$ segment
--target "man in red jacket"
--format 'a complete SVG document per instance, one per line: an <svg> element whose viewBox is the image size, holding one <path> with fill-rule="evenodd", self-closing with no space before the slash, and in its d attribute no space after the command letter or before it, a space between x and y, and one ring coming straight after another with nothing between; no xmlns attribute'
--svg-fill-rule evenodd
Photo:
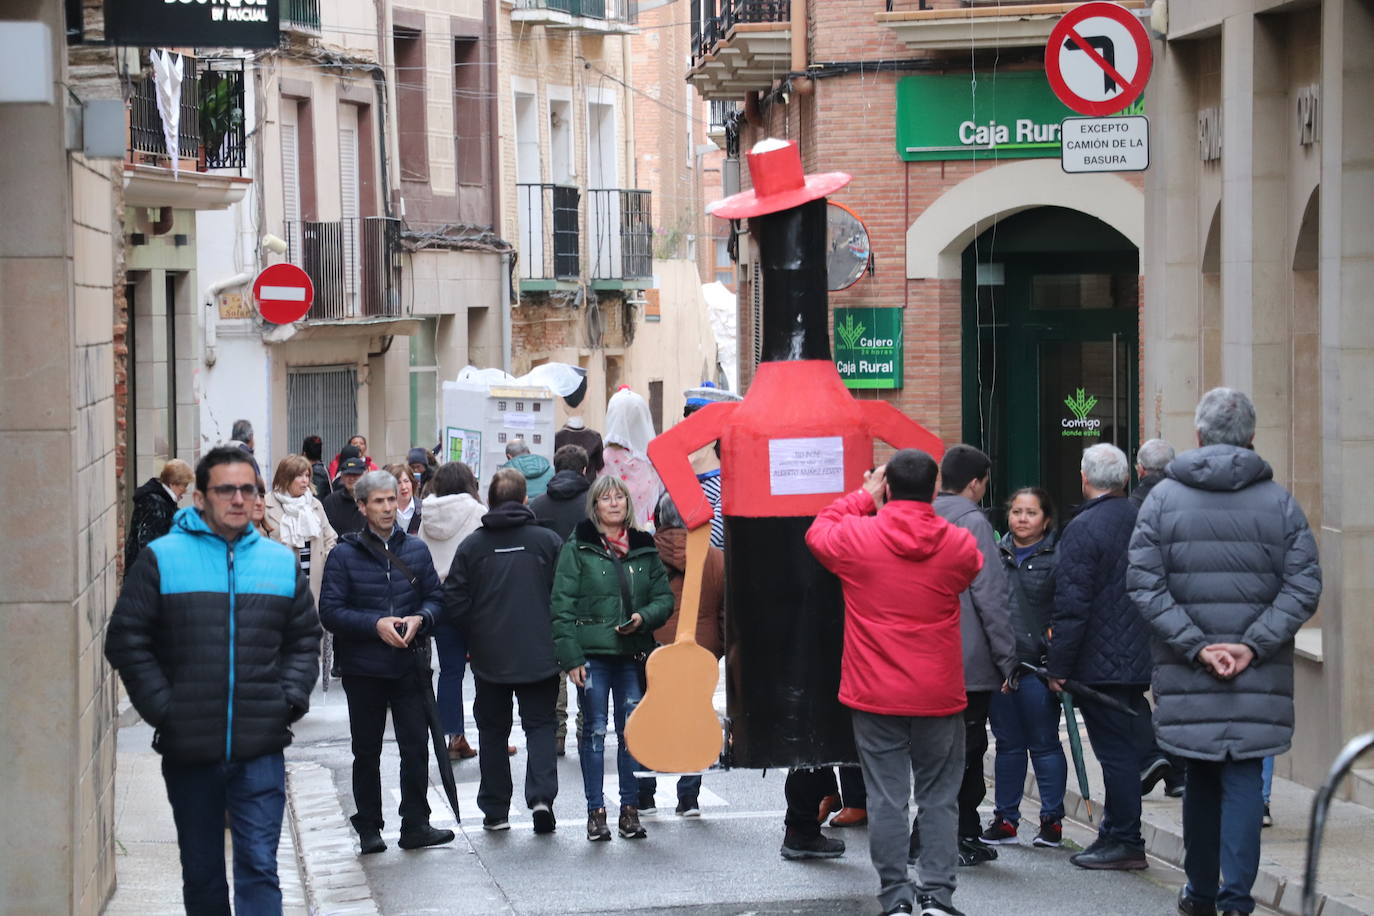
<svg viewBox="0 0 1374 916"><path fill-rule="evenodd" d="M868 793L870 855L880 880L879 900L887 914L919 912L928 916L962 916L952 903L957 863L957 793L963 774L965 693L961 645L959 596L971 583L984 562L972 535L936 516L931 505L939 467L926 452L906 448L866 476L862 489L841 498L817 515L805 539L818 560L843 582L845 601L845 632L839 700L853 710L853 728ZM918 887L908 879L908 804L913 778L922 840Z"/></svg>

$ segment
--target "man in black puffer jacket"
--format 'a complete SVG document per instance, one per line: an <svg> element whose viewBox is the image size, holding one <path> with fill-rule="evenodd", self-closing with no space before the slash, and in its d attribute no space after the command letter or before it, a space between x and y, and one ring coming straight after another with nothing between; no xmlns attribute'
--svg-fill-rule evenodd
<svg viewBox="0 0 1374 916"><path fill-rule="evenodd" d="M178 511L171 531L147 546L129 571L106 630L105 655L124 681L129 698L143 719L155 728L153 746L163 757L163 773L176 824L183 879L183 903L188 914L230 913L223 840L226 811L232 831L237 909L242 913L281 913L282 899L277 874L277 852L285 801L284 747L292 741L289 724L305 714L318 670L319 624L309 586L292 551L260 535L249 522L249 508L257 498L256 474L247 453L226 445L209 451L196 468L195 507Z"/></svg>
<svg viewBox="0 0 1374 916"><path fill-rule="evenodd" d="M388 708L401 757L400 848L408 849L450 842L455 833L430 826L427 796L429 751L424 692L429 689L429 668L419 664L411 647L416 638L426 638L441 613L441 588L428 547L417 537L408 535L396 525L396 478L387 471L371 471L358 478L352 492L367 523L362 531L343 535L326 561L320 599L320 619L334 635L334 651L348 703L354 761L352 785L357 812L352 819L364 855L384 851L380 759Z"/></svg>
<svg viewBox="0 0 1374 916"><path fill-rule="evenodd" d="M1051 689L1059 692L1067 678L1098 689L1142 716L1150 715L1144 692L1150 680L1149 632L1126 592L1127 550L1136 521L1137 504L1124 495L1130 472L1126 457L1117 447L1102 442L1085 450L1081 464L1082 488L1085 501L1063 531L1059 542L1052 630L1047 663ZM1076 866L1093 869L1141 869L1147 867L1140 827L1140 765L1144 753L1135 717L1097 702L1077 697L1094 751L1102 768L1105 802L1097 841L1070 859Z"/></svg>
<svg viewBox="0 0 1374 916"><path fill-rule="evenodd" d="M525 786L525 802L532 811L535 833L552 833L555 823L552 807L557 791L557 766L555 748L555 704L561 677L554 653L551 618L551 591L563 538L536 523L534 513L525 505L526 487L524 475L513 469L499 469L493 477L488 492L490 511L482 518L482 526L460 544L444 584L444 602L449 621L466 636L476 692L472 710L479 730L481 779L477 799L487 830L508 830L512 783L507 744L512 725L512 697L517 698L528 750Z"/></svg>
<svg viewBox="0 0 1374 916"><path fill-rule="evenodd" d="M556 450L553 457L554 476L549 481L545 492L537 496L529 502L529 507L540 524L555 532L565 542L578 523L587 517L586 495L591 485L585 476L588 463L588 453L579 445L563 445Z"/></svg>

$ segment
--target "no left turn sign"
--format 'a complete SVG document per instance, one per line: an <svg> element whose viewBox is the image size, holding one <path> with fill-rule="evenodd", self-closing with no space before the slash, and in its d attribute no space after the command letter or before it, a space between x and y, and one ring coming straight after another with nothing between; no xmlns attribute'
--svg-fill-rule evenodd
<svg viewBox="0 0 1374 916"><path fill-rule="evenodd" d="M1046 49L1045 63L1048 80L1057 97L1069 108L1081 114L1098 117L1114 114L1131 105L1142 93L1150 75L1152 56L1148 33L1134 13L1114 3L1088 2L1076 7L1062 17L1051 32Z"/></svg>

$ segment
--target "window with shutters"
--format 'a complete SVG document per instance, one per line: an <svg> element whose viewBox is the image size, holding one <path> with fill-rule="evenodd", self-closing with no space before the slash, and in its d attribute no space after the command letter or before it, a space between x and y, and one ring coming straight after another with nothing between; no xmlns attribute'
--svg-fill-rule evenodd
<svg viewBox="0 0 1374 916"><path fill-rule="evenodd" d="M423 34L418 30L395 27L393 34L393 45L396 74L395 82L397 113L399 160L402 179L423 181L428 179L425 87L426 79Z"/></svg>
<svg viewBox="0 0 1374 916"><path fill-rule="evenodd" d="M291 99L282 99L280 131L281 138L283 214L285 223L285 236L291 252L297 255L294 261L299 262L299 255L302 250L301 237L301 218L299 138L298 125L298 103Z"/></svg>
<svg viewBox="0 0 1374 916"><path fill-rule="evenodd" d="M340 212L341 218L344 290L348 300L348 313L356 314L358 260L358 243L360 208L360 195L358 161L358 111L355 105L345 104L340 106L338 126L339 169L340 175Z"/></svg>
<svg viewBox="0 0 1374 916"><path fill-rule="evenodd" d="M319 435L323 443L323 453L326 459L336 454L357 431L357 371L355 365L298 367L287 370L288 443L300 443L308 435Z"/></svg>

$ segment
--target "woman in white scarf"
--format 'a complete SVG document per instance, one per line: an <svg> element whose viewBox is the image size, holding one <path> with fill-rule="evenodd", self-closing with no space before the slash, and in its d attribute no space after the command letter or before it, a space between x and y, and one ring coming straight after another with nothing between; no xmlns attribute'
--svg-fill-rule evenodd
<svg viewBox="0 0 1374 916"><path fill-rule="evenodd" d="M337 536L327 519L322 505L313 492L310 461L302 456L293 454L286 457L277 466L270 493L266 497L267 519L272 528L272 537L297 553L302 571L307 574L313 596L318 600L325 560L337 541Z"/></svg>

